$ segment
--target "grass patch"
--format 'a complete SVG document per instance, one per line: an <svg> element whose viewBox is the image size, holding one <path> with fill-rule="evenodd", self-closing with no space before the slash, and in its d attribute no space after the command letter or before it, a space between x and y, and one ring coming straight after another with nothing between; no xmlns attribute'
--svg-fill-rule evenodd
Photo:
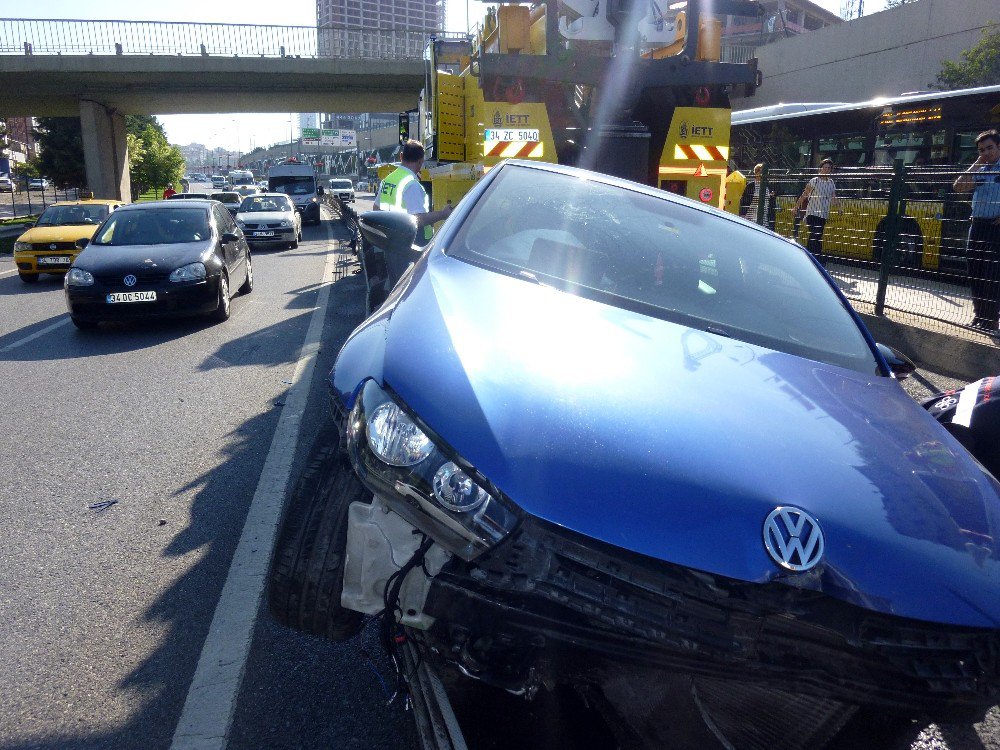
<svg viewBox="0 0 1000 750"><path fill-rule="evenodd" d="M34 215L30 215L11 218L0 219L0 227L8 227L31 223L35 221L39 216L35 213Z"/></svg>
<svg viewBox="0 0 1000 750"><path fill-rule="evenodd" d="M155 189L152 189L139 195L136 202L144 202L161 200L163 191Z"/></svg>

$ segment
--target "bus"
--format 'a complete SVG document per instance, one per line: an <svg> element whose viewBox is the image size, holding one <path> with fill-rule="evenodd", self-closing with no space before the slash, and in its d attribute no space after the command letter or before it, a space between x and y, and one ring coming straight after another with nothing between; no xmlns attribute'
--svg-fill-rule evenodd
<svg viewBox="0 0 1000 750"><path fill-rule="evenodd" d="M1000 128L1000 85L953 91L922 92L855 103L811 103L783 104L732 112L731 159L740 170L747 171L756 163L768 165L770 190L775 196L769 221L776 231L804 243L805 231L792 210L806 180L827 157L835 163L838 205L826 224L823 242L824 255L879 263L886 229L890 168L899 160L907 167L908 188L906 210L901 231L905 247L898 265L912 269L960 273L965 265L964 250L970 212L969 195L955 193L951 186L956 176L978 158L975 137L987 129Z"/></svg>
<svg viewBox="0 0 1000 750"><path fill-rule="evenodd" d="M771 168L792 170L818 166L824 158L831 158L838 168L891 166L898 158L906 164L951 165L963 168L977 159L975 136L984 130L1000 127L1000 85L952 91L919 92L855 103L816 103L782 104L732 112L731 157L740 168L747 168L765 162Z"/></svg>
<svg viewBox="0 0 1000 750"><path fill-rule="evenodd" d="M256 184L256 181L252 172L247 170L232 169L229 173L229 181L232 187L234 188L238 186L252 186Z"/></svg>

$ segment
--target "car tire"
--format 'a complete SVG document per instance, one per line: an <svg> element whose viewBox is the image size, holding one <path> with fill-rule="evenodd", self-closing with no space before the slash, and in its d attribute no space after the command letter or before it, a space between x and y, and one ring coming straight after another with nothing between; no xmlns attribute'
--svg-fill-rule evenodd
<svg viewBox="0 0 1000 750"><path fill-rule="evenodd" d="M253 289L253 272L251 255L248 251L246 258L246 277L244 283L239 288L238 292L243 295L249 294Z"/></svg>
<svg viewBox="0 0 1000 750"><path fill-rule="evenodd" d="M71 316L71 321L76 328L80 330L92 330L96 328L98 324L96 321L84 320L75 316Z"/></svg>
<svg viewBox="0 0 1000 750"><path fill-rule="evenodd" d="M40 274L30 274L24 273L19 271L18 274L21 281L25 283L32 284L39 282Z"/></svg>
<svg viewBox="0 0 1000 750"><path fill-rule="evenodd" d="M228 275L224 272L219 276L218 305L215 311L211 312L211 318L217 322L225 322L231 317L231 305L229 291Z"/></svg>
<svg viewBox="0 0 1000 750"><path fill-rule="evenodd" d="M363 615L340 606L346 550L349 506L355 501L370 502L371 495L353 471L346 456L339 450L339 436L332 426L319 433L307 460L303 473L289 499L285 516L279 535L269 579L269 607L274 618L288 627L336 641L346 640L359 632L363 624Z"/></svg>

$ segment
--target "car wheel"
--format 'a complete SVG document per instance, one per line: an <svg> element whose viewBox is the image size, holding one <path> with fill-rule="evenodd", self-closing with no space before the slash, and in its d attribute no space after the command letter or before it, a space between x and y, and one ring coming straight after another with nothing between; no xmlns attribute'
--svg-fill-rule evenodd
<svg viewBox="0 0 1000 750"><path fill-rule="evenodd" d="M38 282L40 277L39 274L32 274L24 273L19 271L18 274L22 282L32 284Z"/></svg>
<svg viewBox="0 0 1000 750"><path fill-rule="evenodd" d="M238 290L240 294L249 294L253 288L253 278L252 259L250 253L247 253L246 260L246 278L244 282Z"/></svg>
<svg viewBox="0 0 1000 750"><path fill-rule="evenodd" d="M71 316L71 320L74 326L81 330L92 330L97 327L98 323L95 321L84 320L74 316Z"/></svg>
<svg viewBox="0 0 1000 750"><path fill-rule="evenodd" d="M287 244L290 249L297 249L299 246L299 241L300 237Z"/></svg>
<svg viewBox="0 0 1000 750"><path fill-rule="evenodd" d="M230 318L231 312L231 306L228 277L224 271L220 276L219 285L218 304L217 308L211 315L214 320L218 322L224 322Z"/></svg>
<svg viewBox="0 0 1000 750"><path fill-rule="evenodd" d="M346 548L349 505L355 501L370 502L371 495L356 476L347 459L339 449L339 436L332 426L320 432L307 460L304 470L290 498L273 559L269 584L269 604L272 615L284 625L336 641L346 640L361 630L363 615L340 606Z"/></svg>

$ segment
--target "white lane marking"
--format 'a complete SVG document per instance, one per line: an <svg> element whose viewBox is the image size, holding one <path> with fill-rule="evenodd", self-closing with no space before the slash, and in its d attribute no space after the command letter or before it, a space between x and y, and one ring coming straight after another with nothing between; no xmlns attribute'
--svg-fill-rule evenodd
<svg viewBox="0 0 1000 750"><path fill-rule="evenodd" d="M331 250L327 256L320 290L285 402L238 545L210 626L186 700L172 740L171 750L225 750L251 643L288 482L317 357L338 252ZM327 242L335 242L328 233Z"/></svg>
<svg viewBox="0 0 1000 750"><path fill-rule="evenodd" d="M11 275L17 273L17 268L12 270L0 272L0 278Z"/></svg>
<svg viewBox="0 0 1000 750"><path fill-rule="evenodd" d="M70 322L70 318L66 317L17 341L0 348L0 353L9 351L15 349L67 324Z"/></svg>

